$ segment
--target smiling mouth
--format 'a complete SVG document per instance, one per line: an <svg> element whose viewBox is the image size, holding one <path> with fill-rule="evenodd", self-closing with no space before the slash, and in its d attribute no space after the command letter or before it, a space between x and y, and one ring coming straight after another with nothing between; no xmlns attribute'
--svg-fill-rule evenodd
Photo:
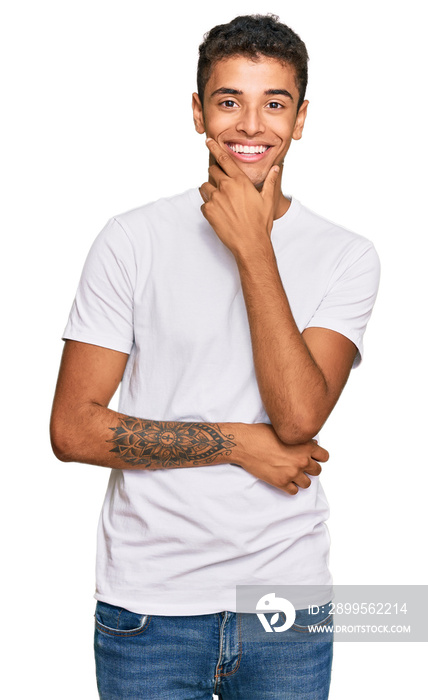
<svg viewBox="0 0 428 700"><path fill-rule="evenodd" d="M232 142L227 142L225 144L237 159L246 162L253 162L261 160L270 149L271 145L261 144L243 144Z"/></svg>

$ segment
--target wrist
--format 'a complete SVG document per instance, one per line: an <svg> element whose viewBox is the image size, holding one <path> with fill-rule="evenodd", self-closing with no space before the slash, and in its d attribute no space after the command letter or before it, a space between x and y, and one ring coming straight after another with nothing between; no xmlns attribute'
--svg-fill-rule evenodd
<svg viewBox="0 0 428 700"><path fill-rule="evenodd" d="M224 432L231 435L231 440L234 444L229 459L231 464L235 464L239 466L244 466L248 454L246 449L248 425L244 423L230 423L228 424L224 424Z"/></svg>
<svg viewBox="0 0 428 700"><path fill-rule="evenodd" d="M241 249L234 252L239 271L246 272L256 269L255 268L259 269L265 266L270 268L276 263L276 259L272 244L270 239L263 239L260 235L260 239L255 244Z"/></svg>

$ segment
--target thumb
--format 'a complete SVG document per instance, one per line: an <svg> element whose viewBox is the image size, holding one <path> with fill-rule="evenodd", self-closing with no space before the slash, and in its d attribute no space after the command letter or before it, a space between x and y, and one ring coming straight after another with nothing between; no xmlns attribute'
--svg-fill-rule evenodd
<svg viewBox="0 0 428 700"><path fill-rule="evenodd" d="M269 198L273 198L276 183L279 177L280 169L279 165L274 165L269 172L266 178L261 191L261 194L264 199Z"/></svg>

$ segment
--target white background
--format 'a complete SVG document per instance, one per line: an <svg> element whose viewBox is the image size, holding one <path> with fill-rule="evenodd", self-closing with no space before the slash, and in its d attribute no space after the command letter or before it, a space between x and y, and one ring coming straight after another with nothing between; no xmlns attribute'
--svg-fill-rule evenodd
<svg viewBox="0 0 428 700"><path fill-rule="evenodd" d="M207 155L203 137L194 133L190 107L195 78L198 46L205 31L240 14L274 12L303 38L310 54L309 111L302 141L293 144L286 161L283 188L315 211L374 240L384 266L379 296L366 336L366 355L362 366L355 371L321 437L331 456L322 478L331 505L332 571L337 584L427 584L426 549L425 328L426 324L425 257L426 90L423 21L418 2L313 0L189 3L95 0L19 2L5 4L0 21L2 88L3 312L2 529L3 628L9 652L6 670L14 684L6 697L20 699L40 692L46 700L97 699L92 652L94 570L96 526L109 472L103 468L56 462L49 445L48 420L62 346L61 336L88 248L109 217L144 203L201 184L206 178ZM424 693L426 644L409 644L337 643L330 700L420 698Z"/></svg>

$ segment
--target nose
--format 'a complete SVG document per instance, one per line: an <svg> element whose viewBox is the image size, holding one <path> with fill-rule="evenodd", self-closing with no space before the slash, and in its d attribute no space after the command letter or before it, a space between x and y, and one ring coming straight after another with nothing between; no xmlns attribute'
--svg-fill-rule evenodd
<svg viewBox="0 0 428 700"><path fill-rule="evenodd" d="M238 121L236 125L237 131L244 133L248 136L252 137L265 131L261 113L257 108L253 108L248 106L244 110L240 112Z"/></svg>

